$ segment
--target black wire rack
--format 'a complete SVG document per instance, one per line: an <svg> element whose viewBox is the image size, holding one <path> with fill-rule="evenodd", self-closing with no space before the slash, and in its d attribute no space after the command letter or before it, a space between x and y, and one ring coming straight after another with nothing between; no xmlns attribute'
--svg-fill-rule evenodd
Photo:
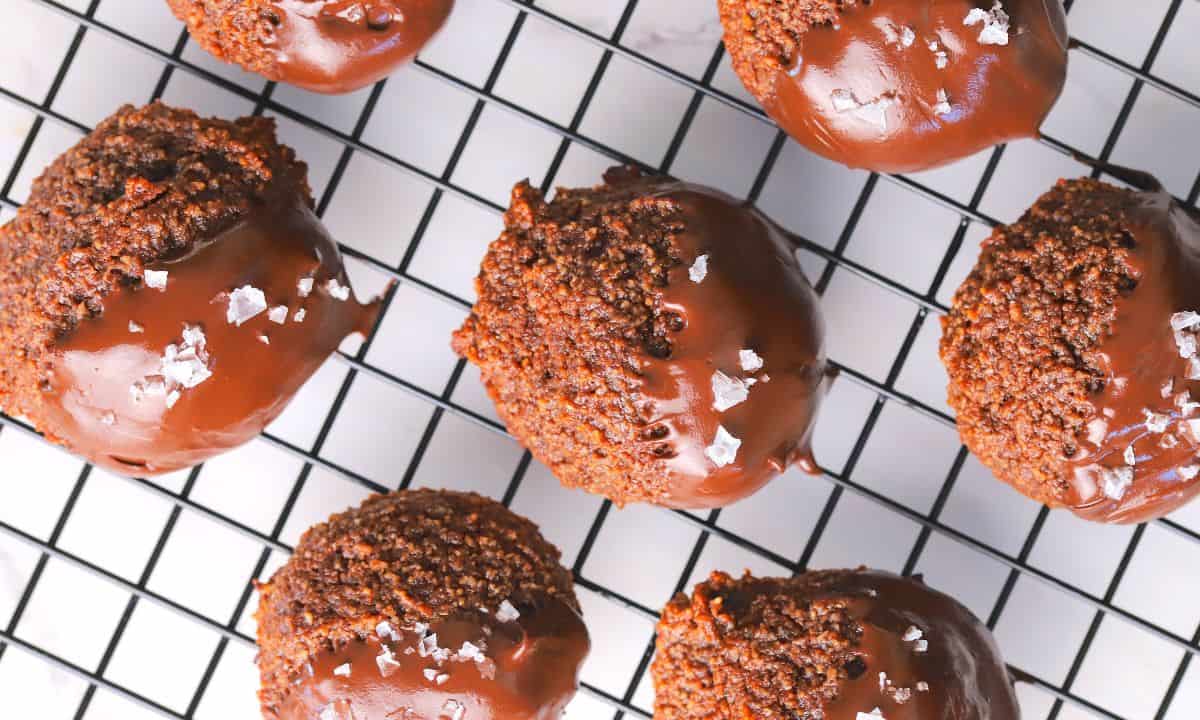
<svg viewBox="0 0 1200 720"><path fill-rule="evenodd" d="M439 423L449 414L502 436L506 430L492 418L453 399L466 366L459 360L441 392L435 392L366 361L378 327L356 351L336 354L346 373L313 444L304 447L268 432L261 441L295 458L301 466L271 532L262 531L192 496L201 468L193 469L178 490L140 479L120 479L135 490L165 502L171 509L137 581L59 547L60 538L93 472L89 465L81 470L46 538L0 521L0 537L31 547L39 557L6 626L0 626L0 661L15 646L87 685L73 717L84 718L99 689L111 692L163 718L193 718L229 646L253 647L253 638L238 626L254 597L253 580L264 576L273 557L285 557L292 549L280 539L294 507L314 470L332 474L374 492L409 487ZM1200 645L1200 627L1188 637L1119 606L1113 600L1148 526L1134 529L1101 595L1036 566L1029 560L1050 513L1040 509L1015 555L945 522L942 514L968 457L960 447L929 511L920 512L866 483L854 472L887 404L898 404L950 429L955 421L945 411L897 389L897 381L924 327L945 312L944 285L972 228L995 226L998 220L980 210L981 201L1007 148L992 149L969 201L963 202L907 176L869 175L833 247L802 239L805 249L825 263L813 283L825 292L836 272L848 272L912 304L912 320L883 380L841 364L841 380L871 394L873 401L841 468L822 468L823 479L832 486L808 538L796 538L803 551L791 557L723 526L720 509L702 514L665 510L655 511L696 533L674 590L684 590L711 538L718 538L794 573L807 568L838 504L849 496L861 499L920 527L902 572L913 573L932 538L947 540L1005 569L1006 577L985 621L995 628L1020 578L1031 580L1088 608L1093 616L1063 681L1056 684L1013 666L1014 675L1052 699L1047 716L1124 717L1075 692L1072 688L1105 618L1112 617L1168 645L1181 656L1152 718L1174 718L1172 704ZM342 252L378 273L463 311L470 306L467 298L415 275L410 267L440 202L450 196L493 215L504 211L499 204L454 182L454 173L486 107L497 109L559 138L544 184L548 188L575 144L616 162L646 165L580 130L614 58L632 63L686 89L692 96L660 164L649 170L670 173L703 102L717 103L768 127L773 139L747 195L758 200L788 140L755 106L713 84L726 57L719 45L697 78L622 44L640 0L627 1L610 34L601 35L528 0L491 0L516 10L511 26L494 28L506 37L485 81L477 85L418 58L414 70L474 100L466 124L442 172L431 172L363 139L387 81L372 87L350 131L317 120L277 99L274 82L256 92L183 57L189 38L182 31L170 52L98 18L101 1L7 0L34 4L75 24L74 36L44 97L31 99L0 84L0 100L30 113L35 118L0 188L0 205L10 211L20 205L11 195L37 139L49 124L84 133L88 126L54 108L85 36L93 32L144 54L163 67L151 99L162 96L174 74L185 74L253 103L254 114L268 112L297 123L341 148L317 207L324 214L354 154L369 156L431 187L432 196L400 261L394 264L345 244ZM236 533L261 549L234 612L225 623L149 588L148 582L179 520L192 513ZM960 217L957 229L927 288L914 288L852 258L846 253L852 235L879 183L893 183L919 201L932 203ZM384 383L433 407L411 460L396 480L367 477L321 454L336 419L358 375ZM174 708L113 680L107 669L137 607L144 602L188 620L217 639L215 649L185 708ZM81 667L23 636L20 626L50 561L62 562L116 587L128 600L102 657L94 667ZM531 17L599 49L599 59L569 123L562 124L502 97L495 88L516 41ZM1200 95L1150 73L1184 0L1164 0L1165 12L1142 63L1134 65L1094 45L1074 39L1071 53L1105 64L1131 79L1131 85L1096 160L1109 161L1141 94L1149 88L1200 110ZM603 501L593 517L580 519L587 529L572 566L578 586L650 622L657 619L657 610L590 577L587 564L605 524L618 510ZM647 633L644 650L624 690L615 691L584 682L581 693L610 708L614 718L650 716L635 699L653 655L653 638ZM526 452L517 464L502 499L507 504L514 500L533 463ZM1190 543L1200 544L1200 531L1166 518L1154 526ZM23 421L0 414L0 432L41 438ZM1084 155L1062 140L1044 136L1037 142L1068 157ZM1195 205L1200 194L1199 173L1181 202Z"/></svg>

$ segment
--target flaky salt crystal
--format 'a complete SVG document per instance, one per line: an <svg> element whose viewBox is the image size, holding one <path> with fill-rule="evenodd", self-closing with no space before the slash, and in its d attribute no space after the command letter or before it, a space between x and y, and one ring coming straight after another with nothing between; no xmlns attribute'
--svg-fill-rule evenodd
<svg viewBox="0 0 1200 720"><path fill-rule="evenodd" d="M709 257L706 253L697 257L693 264L690 267L688 272L690 280L695 283L701 283L707 275L708 271L708 263Z"/></svg>
<svg viewBox="0 0 1200 720"><path fill-rule="evenodd" d="M283 305L271 307L268 313L268 317L271 322L282 325L286 322L288 315L288 307Z"/></svg>
<svg viewBox="0 0 1200 720"><path fill-rule="evenodd" d="M1167 378L1160 388L1160 396L1165 399L1171 397L1174 392L1174 378Z"/></svg>
<svg viewBox="0 0 1200 720"><path fill-rule="evenodd" d="M918 681L915 686L918 692L928 692L930 688L929 684L924 681Z"/></svg>
<svg viewBox="0 0 1200 720"><path fill-rule="evenodd" d="M713 444L705 449L705 454L718 468L727 466L734 461L742 441L732 435L722 426L718 426Z"/></svg>
<svg viewBox="0 0 1200 720"><path fill-rule="evenodd" d="M435 679L435 684L440 686L447 682L450 678L449 674L443 673L439 673Z"/></svg>
<svg viewBox="0 0 1200 720"><path fill-rule="evenodd" d="M897 688L892 692L892 697L895 702L902 705L908 702L912 696L912 690L908 688Z"/></svg>
<svg viewBox="0 0 1200 720"><path fill-rule="evenodd" d="M443 712L450 715L450 720L462 720L466 710L466 706L453 699L448 699L442 707Z"/></svg>
<svg viewBox="0 0 1200 720"><path fill-rule="evenodd" d="M913 651L916 653L923 653L927 652L928 648L928 641L924 639L917 639L914 644Z"/></svg>
<svg viewBox="0 0 1200 720"><path fill-rule="evenodd" d="M308 297L311 293L314 287L314 279L311 277L300 278L297 284L297 290L300 297L303 298Z"/></svg>
<svg viewBox="0 0 1200 720"><path fill-rule="evenodd" d="M1179 441L1174 434L1167 433L1163 435L1159 442L1159 446L1164 449L1173 449L1179 445Z"/></svg>
<svg viewBox="0 0 1200 720"><path fill-rule="evenodd" d="M845 112L857 109L860 105L849 90L837 89L831 93L831 98L834 109L838 112Z"/></svg>
<svg viewBox="0 0 1200 720"><path fill-rule="evenodd" d="M916 36L914 30L907 26L906 26L901 29L900 38L900 43L905 47L911 47L915 41Z"/></svg>
<svg viewBox="0 0 1200 720"><path fill-rule="evenodd" d="M939 115L944 116L950 114L952 110L947 93L944 89L939 89L937 92L937 103L934 107L934 112Z"/></svg>
<svg viewBox="0 0 1200 720"><path fill-rule="evenodd" d="M167 395L165 399L165 404L168 409L173 408L181 397L180 391L172 390Z"/></svg>
<svg viewBox="0 0 1200 720"><path fill-rule="evenodd" d="M1126 467L1117 468L1102 468L1102 489L1105 495L1111 499L1119 501L1123 498L1133 481L1133 469Z"/></svg>
<svg viewBox="0 0 1200 720"><path fill-rule="evenodd" d="M456 658L461 661L473 661L477 662L482 660L486 657L483 653L482 649L468 641L464 641L456 655Z"/></svg>
<svg viewBox="0 0 1200 720"><path fill-rule="evenodd" d="M380 673L382 677L386 678L392 675L400 668L400 664L394 656L390 648L384 646L381 653L376 658L376 662Z"/></svg>
<svg viewBox="0 0 1200 720"><path fill-rule="evenodd" d="M909 626L906 630L902 637L903 642L911 642L923 638L923 632L915 626Z"/></svg>
<svg viewBox="0 0 1200 720"><path fill-rule="evenodd" d="M711 378L711 383L714 399L712 406L717 412L723 412L747 400L751 383L739 378L733 378L719 371L715 371Z"/></svg>
<svg viewBox="0 0 1200 720"><path fill-rule="evenodd" d="M495 614L496 619L502 623L509 623L515 621L520 618L520 613L514 605L508 600L504 600L500 604Z"/></svg>
<svg viewBox="0 0 1200 720"><path fill-rule="evenodd" d="M144 272L144 282L148 288L156 289L165 291L168 281L169 272L165 270L154 270L146 269Z"/></svg>
<svg viewBox="0 0 1200 720"><path fill-rule="evenodd" d="M421 657L426 657L435 653L439 650L437 634L435 633L422 638L418 646L418 651Z"/></svg>
<svg viewBox="0 0 1200 720"><path fill-rule="evenodd" d="M345 301L349 299L350 295L350 291L349 287L341 285L338 280L335 278L329 280L326 284L326 289L332 297L340 301Z"/></svg>
<svg viewBox="0 0 1200 720"><path fill-rule="evenodd" d="M939 69L944 69L949 65L948 54L944 51L937 51L935 54L935 66Z"/></svg>
<svg viewBox="0 0 1200 720"><path fill-rule="evenodd" d="M1001 0L996 0L991 10L987 11L979 8L973 8L964 19L963 26L973 26L982 22L983 26L977 39L981 44L1008 45L1009 41L1009 16L1004 10Z"/></svg>
<svg viewBox="0 0 1200 720"><path fill-rule="evenodd" d="M1200 380L1200 358L1194 357L1188 359L1186 371L1186 378L1189 380Z"/></svg>
<svg viewBox="0 0 1200 720"><path fill-rule="evenodd" d="M263 291L250 285L246 285L232 291L229 295L226 317L228 323L239 326L267 309L267 303Z"/></svg>
<svg viewBox="0 0 1200 720"><path fill-rule="evenodd" d="M764 360L752 349L743 349L739 351L739 363L742 370L751 373L756 372L764 367Z"/></svg>
<svg viewBox="0 0 1200 720"><path fill-rule="evenodd" d="M270 345L270 341L268 336L264 334L258 334L257 337L258 341L266 345Z"/></svg>
<svg viewBox="0 0 1200 720"><path fill-rule="evenodd" d="M856 712L856 720L887 720L884 717L880 708L876 707L870 713L862 712Z"/></svg>
<svg viewBox="0 0 1200 720"><path fill-rule="evenodd" d="M425 679L430 682L434 682L439 673L438 669L432 668L425 668L422 672Z"/></svg>
<svg viewBox="0 0 1200 720"><path fill-rule="evenodd" d="M1175 341L1181 358L1188 359L1195 357L1197 353L1197 340L1195 336L1189 333L1180 331L1176 331L1174 334Z"/></svg>
<svg viewBox="0 0 1200 720"><path fill-rule="evenodd" d="M1143 413L1145 417L1145 426L1147 430L1153 433L1160 434L1166 431L1170 424L1171 418L1167 415L1156 413L1144 409Z"/></svg>
<svg viewBox="0 0 1200 720"><path fill-rule="evenodd" d="M144 327L137 323L133 321L129 321L128 325L128 329L130 333L144 333Z"/></svg>
<svg viewBox="0 0 1200 720"><path fill-rule="evenodd" d="M377 624L375 631L380 638L391 640L393 642L398 642L400 637L391 624L391 623L385 620Z"/></svg>
<svg viewBox="0 0 1200 720"><path fill-rule="evenodd" d="M351 677L351 664L347 662L335 668L333 672L334 676L347 677Z"/></svg>
<svg viewBox="0 0 1200 720"><path fill-rule="evenodd" d="M1174 331L1179 331L1186 330L1200 326L1200 313L1192 311L1175 312L1170 319L1170 325Z"/></svg>
<svg viewBox="0 0 1200 720"><path fill-rule="evenodd" d="M1127 466L1132 466L1136 465L1136 454L1132 445L1126 446L1123 456Z"/></svg>
<svg viewBox="0 0 1200 720"><path fill-rule="evenodd" d="M1183 480L1188 481L1195 479L1200 473L1200 465L1194 464L1185 466L1179 468L1179 474Z"/></svg>
<svg viewBox="0 0 1200 720"><path fill-rule="evenodd" d="M299 308L293 315L293 321L297 323L302 323L305 319L307 314L305 308Z"/></svg>
<svg viewBox="0 0 1200 720"><path fill-rule="evenodd" d="M1194 444L1200 444L1200 418L1194 418L1181 420L1179 424L1182 433Z"/></svg>
<svg viewBox="0 0 1200 720"><path fill-rule="evenodd" d="M107 426L113 426L116 422L116 414L112 411L106 411L101 415L100 420L101 423Z"/></svg>
<svg viewBox="0 0 1200 720"><path fill-rule="evenodd" d="M889 684L888 679L886 672L879 672L878 676L879 680L879 687L881 692L884 692Z"/></svg>
<svg viewBox="0 0 1200 720"><path fill-rule="evenodd" d="M1108 431L1108 422L1103 418L1095 418L1087 423L1086 427L1088 442L1094 445L1101 445L1107 437Z"/></svg>

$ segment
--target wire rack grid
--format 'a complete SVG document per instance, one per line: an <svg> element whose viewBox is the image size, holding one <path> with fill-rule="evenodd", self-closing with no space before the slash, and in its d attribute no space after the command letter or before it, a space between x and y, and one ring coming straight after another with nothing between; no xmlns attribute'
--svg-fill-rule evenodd
<svg viewBox="0 0 1200 720"><path fill-rule="evenodd" d="M197 469L150 481L110 476L47 444L22 420L0 415L0 704L7 718L255 718L251 580L270 576L305 527L375 491L423 485L478 489L539 522L573 568L595 644L571 718L649 717L654 609L714 568L770 574L862 564L915 574L961 598L994 629L1016 673L1026 718L1193 718L1200 715L1200 677L1191 660L1200 648L1200 612L1190 600L1200 588L1200 511L1134 528L1099 528L1032 505L994 481L957 443L935 356L937 321L991 225L1012 218L1055 178L1089 173L1073 153L1152 169L1184 203L1200 197L1200 154L1190 136L1200 118L1200 68L1191 39L1200 28L1200 3L1148 0L1133 17L1121 0L1080 0L1069 9L1074 40L1070 85L1040 139L989 151L943 170L911 176L881 176L842 169L804 152L765 119L729 70L712 1L694 2L681 18L678 0L611 0L580 5L569 0L461 0L447 29L416 63L370 89L337 99L314 96L221 66L197 48L159 0L8 0L0 45L0 215L10 217L43 165L119 104L159 99L221 116L269 114L310 165L320 213L341 242L357 287L366 294L396 280L379 326L363 342L348 342L259 441ZM816 431L823 481L792 472L754 497L725 510L697 514L645 508L623 509L561 487L505 434L469 368L448 353L445 338L469 308L473 273L514 180L531 175L543 186L591 184L615 160L707 183L756 202L803 238L805 266L824 298L832 355L843 372Z"/></svg>

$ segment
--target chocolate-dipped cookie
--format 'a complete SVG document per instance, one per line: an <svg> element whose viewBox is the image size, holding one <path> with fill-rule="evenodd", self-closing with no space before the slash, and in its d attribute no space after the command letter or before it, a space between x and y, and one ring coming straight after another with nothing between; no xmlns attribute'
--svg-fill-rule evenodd
<svg viewBox="0 0 1200 720"><path fill-rule="evenodd" d="M448 720L557 720L576 691L578 671L590 647L569 572L559 564L559 551L542 538L535 525L493 501L474 494L423 489L376 497L307 531L289 561L263 586L257 615L262 714L270 720L391 720L444 718Z"/></svg>
<svg viewBox="0 0 1200 720"><path fill-rule="evenodd" d="M652 667L656 720L741 720L746 717L779 720L1019 720L1018 705L1006 667L988 629L957 601L918 582L879 571L815 571L792 578L734 578L719 572L695 587L690 597L680 594L667 605L658 624L657 653Z"/></svg>
<svg viewBox="0 0 1200 720"><path fill-rule="evenodd" d="M755 0L718 0L727 45L736 73L769 114L788 134L816 153L849 166L883 172L910 172L936 167L1006 141L1035 135L1061 92L1066 76L1068 38L1061 0Z"/></svg>
<svg viewBox="0 0 1200 720"><path fill-rule="evenodd" d="M305 165L275 139L273 122L259 117L226 122L155 104L139 109L124 107L57 159L33 184L28 200L0 234L0 408L28 418L42 433L95 463L124 474L149 475L181 469L252 439L283 410L295 393L350 332L368 331L378 310L353 301L337 247L313 213Z"/></svg>
<svg viewBox="0 0 1200 720"><path fill-rule="evenodd" d="M829 378L817 297L798 265L790 236L752 208L710 188L615 168L606 175L606 184L592 189L560 189L550 204L526 182L515 187L503 234L490 246L477 281L478 302L452 342L455 350L480 367L483 381L509 431L565 484L602 494L619 503L648 502L675 507L719 507L751 494L795 461L813 467L809 450L813 422Z"/></svg>
<svg viewBox="0 0 1200 720"><path fill-rule="evenodd" d="M186 23L193 39L219 59L239 65L266 78L322 93L348 93L384 78L404 62L414 57L444 24L453 7L453 0L166 0L175 16Z"/></svg>
<svg viewBox="0 0 1200 720"><path fill-rule="evenodd" d="M1130 524L1164 516L1200 493L1200 358L1197 354L1200 313L1200 221L1172 199L1152 177L1112 169L1144 190L1128 190L1088 179L1061 181L1013 225L999 227L985 243L978 263L958 291L944 326L940 352L950 378L949 398L964 442L997 476L1029 496L1052 507L1068 507L1086 519Z"/></svg>

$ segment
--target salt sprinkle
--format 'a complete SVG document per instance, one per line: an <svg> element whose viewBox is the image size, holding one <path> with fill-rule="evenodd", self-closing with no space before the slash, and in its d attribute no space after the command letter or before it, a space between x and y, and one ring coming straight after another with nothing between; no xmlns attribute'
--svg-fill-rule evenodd
<svg viewBox="0 0 1200 720"><path fill-rule="evenodd" d="M113 426L116 422L116 417L114 411L106 411L101 415L100 420L101 423L107 426Z"/></svg>
<svg viewBox="0 0 1200 720"><path fill-rule="evenodd" d="M921 639L923 636L923 632L915 626L909 626L901 638L905 642L910 642Z"/></svg>
<svg viewBox="0 0 1200 720"><path fill-rule="evenodd" d="M443 673L439 673L435 679L435 684L441 686L449 680L449 674Z"/></svg>
<svg viewBox="0 0 1200 720"><path fill-rule="evenodd" d="M496 619L502 623L508 623L517 620L520 616L519 612L512 604L509 600L503 600L495 614Z"/></svg>
<svg viewBox="0 0 1200 720"><path fill-rule="evenodd" d="M834 109L839 112L845 112L856 109L861 106L855 99L851 92L843 89L837 89L832 92L831 97Z"/></svg>
<svg viewBox="0 0 1200 720"><path fill-rule="evenodd" d="M688 271L690 281L697 283L701 283L707 275L708 271L708 262L709 256L705 254L698 256Z"/></svg>
<svg viewBox="0 0 1200 720"><path fill-rule="evenodd" d="M133 321L129 321L128 325L128 329L130 333L144 333L144 327L137 323Z"/></svg>
<svg viewBox="0 0 1200 720"><path fill-rule="evenodd" d="M1185 375L1188 380L1200 380L1200 358L1194 357L1188 359L1187 367Z"/></svg>
<svg viewBox="0 0 1200 720"><path fill-rule="evenodd" d="M258 341L266 345L270 345L270 341L268 336L264 334L258 334L257 337Z"/></svg>
<svg viewBox="0 0 1200 720"><path fill-rule="evenodd" d="M711 383L714 399L712 407L718 412L723 412L747 400L750 388L754 383L753 379L748 381L740 378L734 378L727 375L718 370L712 375Z"/></svg>
<svg viewBox="0 0 1200 720"><path fill-rule="evenodd" d="M1094 445L1101 445L1107 436L1108 430L1108 422L1103 418L1095 418L1086 424L1087 438L1090 443Z"/></svg>
<svg viewBox="0 0 1200 720"><path fill-rule="evenodd" d="M1102 481L1104 494L1111 499L1118 501L1122 499L1133 481L1133 469L1128 467L1102 468Z"/></svg>
<svg viewBox="0 0 1200 720"><path fill-rule="evenodd" d="M876 707L869 713L861 712L857 712L856 716L856 720L880 720L883 716L880 708Z"/></svg>
<svg viewBox="0 0 1200 720"><path fill-rule="evenodd" d="M333 674L336 676L347 677L351 677L351 664L348 662L341 665L334 669Z"/></svg>
<svg viewBox="0 0 1200 720"><path fill-rule="evenodd" d="M240 327L243 323L261 313L267 309L267 303L263 291L250 285L246 285L232 291L229 295L226 317L228 324L235 324Z"/></svg>
<svg viewBox="0 0 1200 720"><path fill-rule="evenodd" d="M1179 441L1174 434L1164 434L1159 443L1159 446L1164 449L1173 449L1179 445Z"/></svg>
<svg viewBox="0 0 1200 720"><path fill-rule="evenodd" d="M393 674L400 668L400 664L395 658L390 648L384 646L380 655L376 656L376 662L380 673L382 677L386 678Z"/></svg>
<svg viewBox="0 0 1200 720"><path fill-rule="evenodd" d="M455 658L461 661L471 661L480 662L487 658L481 648L468 641L464 641Z"/></svg>
<svg viewBox="0 0 1200 720"><path fill-rule="evenodd" d="M467 708L462 704L455 700L449 698L443 706L442 710L451 715L451 720L461 720Z"/></svg>
<svg viewBox="0 0 1200 720"><path fill-rule="evenodd" d="M895 702L902 705L908 702L912 696L912 690L909 688L903 687L905 688L897 688L892 692L892 697Z"/></svg>
<svg viewBox="0 0 1200 720"><path fill-rule="evenodd" d="M1197 353L1197 340L1194 335L1176 330L1174 334L1176 344L1181 358L1188 359L1195 357Z"/></svg>
<svg viewBox="0 0 1200 720"><path fill-rule="evenodd" d="M929 684L924 681L919 681L915 686L918 692L928 692L930 688Z"/></svg>
<svg viewBox="0 0 1200 720"><path fill-rule="evenodd" d="M1179 423L1184 434L1191 439L1192 443L1200 443L1200 419L1185 419Z"/></svg>
<svg viewBox="0 0 1200 720"><path fill-rule="evenodd" d="M950 105L948 95L944 89L939 89L937 92L937 103L934 107L934 112L941 116L949 115L952 111L952 106Z"/></svg>
<svg viewBox="0 0 1200 720"><path fill-rule="evenodd" d="M1152 433L1160 434L1166 431L1170 424L1171 418L1167 415L1155 413L1147 409L1143 409L1143 413L1145 417L1145 427Z"/></svg>
<svg viewBox="0 0 1200 720"><path fill-rule="evenodd" d="M169 272L165 270L154 270L146 269L144 272L144 281L147 287L160 290L165 290L167 286Z"/></svg>
<svg viewBox="0 0 1200 720"><path fill-rule="evenodd" d="M937 51L935 54L935 64L938 69L944 69L949 65L948 54L944 51Z"/></svg>
<svg viewBox="0 0 1200 720"><path fill-rule="evenodd" d="M400 640L400 636L388 621L383 621L376 625L375 631L377 635L382 638L397 642Z"/></svg>
<svg viewBox="0 0 1200 720"><path fill-rule="evenodd" d="M1184 311L1173 314L1170 320L1170 323L1173 330L1178 331L1186 330L1200 325L1200 313L1192 311Z"/></svg>
<svg viewBox="0 0 1200 720"><path fill-rule="evenodd" d="M307 314L305 308L300 308L294 313L293 317L293 321L297 323L303 323Z"/></svg>
<svg viewBox="0 0 1200 720"><path fill-rule="evenodd" d="M268 317L270 321L281 325L286 322L288 315L288 307L283 305L271 307L268 313Z"/></svg>
<svg viewBox="0 0 1200 720"><path fill-rule="evenodd" d="M1200 475L1200 465L1193 464L1185 466L1179 468L1179 475L1186 481L1190 481Z"/></svg>
<svg viewBox="0 0 1200 720"><path fill-rule="evenodd" d="M887 109L896 103L895 99L887 95L883 95L869 102L864 103L859 101L851 91L840 89L832 91L831 97L834 108L838 113L854 112L862 119L876 126L880 131L884 132L888 131L887 114Z"/></svg>
<svg viewBox="0 0 1200 720"><path fill-rule="evenodd" d="M301 298L308 297L311 293L314 286L314 279L311 277L300 278L297 284L297 290Z"/></svg>
<svg viewBox="0 0 1200 720"><path fill-rule="evenodd" d="M743 349L739 351L739 363L742 370L746 372L755 372L764 368L764 360L752 349Z"/></svg>
<svg viewBox="0 0 1200 720"><path fill-rule="evenodd" d="M718 426L713 444L705 449L705 454L718 468L726 466L733 462L743 441L733 436L722 426Z"/></svg>
<svg viewBox="0 0 1200 720"><path fill-rule="evenodd" d="M354 720L354 716L350 702L343 699L330 703L323 708L319 716L319 720Z"/></svg>
<svg viewBox="0 0 1200 720"><path fill-rule="evenodd" d="M923 653L927 652L928 648L928 641L924 639L919 639L915 641L913 649L915 653Z"/></svg>
<svg viewBox="0 0 1200 720"><path fill-rule="evenodd" d="M177 390L172 390L167 395L165 399L165 405L168 409L173 408L181 397L181 393Z"/></svg>
<svg viewBox="0 0 1200 720"><path fill-rule="evenodd" d="M884 692L889 684L886 672L879 672L879 683L880 691Z"/></svg>
<svg viewBox="0 0 1200 720"><path fill-rule="evenodd" d="M1174 392L1174 378L1168 378L1163 384L1160 389L1160 396L1165 399L1171 397Z"/></svg>
<svg viewBox="0 0 1200 720"><path fill-rule="evenodd" d="M164 379L164 390L170 391L178 397L177 387L192 389L212 376L208 366L209 360L206 337L201 327L185 325L182 335L183 340L180 345L171 344L166 347L160 362L160 374ZM168 407L174 405L168 394ZM147 387L146 381L142 381L143 387Z"/></svg>
<svg viewBox="0 0 1200 720"><path fill-rule="evenodd" d="M1136 466L1136 455L1132 444L1127 446L1124 452L1123 457L1128 466Z"/></svg>
<svg viewBox="0 0 1200 720"><path fill-rule="evenodd" d="M1003 8L1001 0L995 0L992 8L989 12L979 8L972 9L965 18L963 22L963 26L973 26L982 22L983 26L977 39L982 44L991 44L1005 46L1009 43L1010 18Z"/></svg>
<svg viewBox="0 0 1200 720"><path fill-rule="evenodd" d="M432 668L425 668L422 672L425 679L430 682L435 682L436 678L439 673L438 669Z"/></svg>
<svg viewBox="0 0 1200 720"><path fill-rule="evenodd" d="M901 29L900 40L901 44L905 47L911 47L915 40L915 33L912 28L906 26Z"/></svg>
<svg viewBox="0 0 1200 720"><path fill-rule="evenodd" d="M337 300L344 301L348 300L350 296L350 291L349 287L341 285L335 277L326 283L326 288L330 295Z"/></svg>

